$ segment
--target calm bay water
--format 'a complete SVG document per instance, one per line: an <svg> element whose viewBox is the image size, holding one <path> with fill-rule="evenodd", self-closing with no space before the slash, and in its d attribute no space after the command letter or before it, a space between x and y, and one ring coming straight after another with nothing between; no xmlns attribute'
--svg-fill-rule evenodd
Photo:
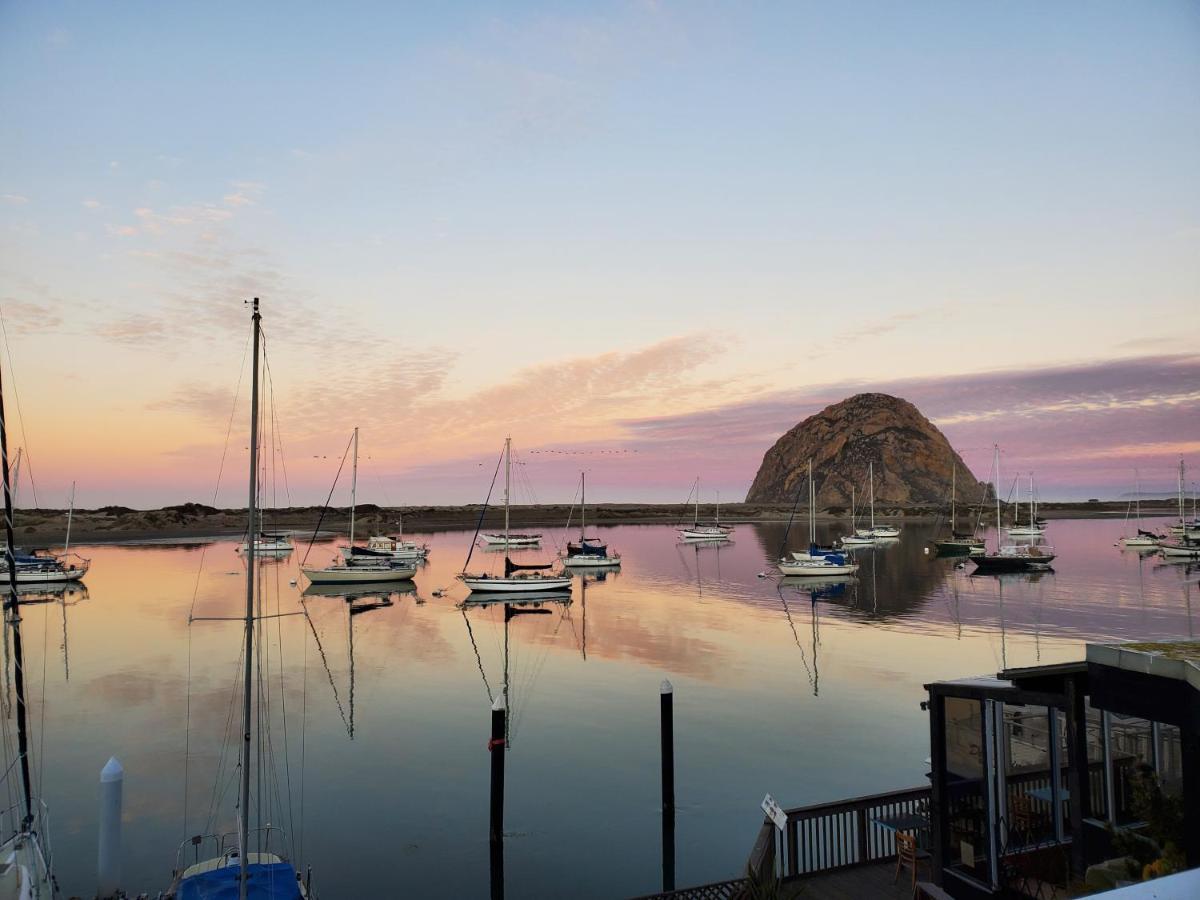
<svg viewBox="0 0 1200 900"><path fill-rule="evenodd" d="M858 578L817 588L757 577L778 553L781 525L741 526L727 546L684 546L667 526L623 526L597 530L624 558L624 570L583 586L577 577L570 604L507 622L507 679L513 722L506 762L505 873L508 897L613 897L653 891L660 885L658 702L660 680L670 678L676 690L677 884L691 884L738 875L761 821L760 800L767 791L789 806L921 784L929 746L922 684L939 679L1079 658L1088 639L1192 637L1200 622L1192 609L1198 569L1117 550L1120 521L1055 521L1047 535L1061 554L1052 573L985 578L923 553L928 530L909 526L898 544L861 552ZM264 620L274 782L280 785L271 819L288 830L322 897L483 896L488 892L489 706L505 682L505 619L502 608L458 608L465 592L455 583L471 533L445 532L427 536L433 552L411 589L389 594L392 605L352 615L344 596L301 596L300 556L263 565L261 579L265 611L309 614ZM244 601L244 569L231 540L207 544L81 546L94 565L85 587L22 611L35 739L60 883L68 895L95 889L97 774L111 754L125 765L125 887L132 892L166 887L179 842L204 830L234 830L236 723L227 728L240 670L240 623L187 618L237 616ZM329 559L333 543L316 544L313 560ZM474 565L493 565L501 558L478 550ZM360 595L359 606L383 599Z"/></svg>

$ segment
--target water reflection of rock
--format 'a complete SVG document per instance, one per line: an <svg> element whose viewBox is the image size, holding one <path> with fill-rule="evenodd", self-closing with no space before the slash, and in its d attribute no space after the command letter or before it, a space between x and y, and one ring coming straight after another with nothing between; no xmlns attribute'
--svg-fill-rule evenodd
<svg viewBox="0 0 1200 900"><path fill-rule="evenodd" d="M885 620L918 615L938 592L953 564L953 560L937 559L926 552L927 542L932 536L932 526L905 526L901 539L857 549L852 556L860 566L855 584L849 585L843 594L827 601L852 617ZM785 547L783 543L786 523L758 523L749 528L762 550L765 564L770 568L783 552L790 553L808 547L807 529L792 528ZM848 531L848 523L818 523L816 539L827 546Z"/></svg>

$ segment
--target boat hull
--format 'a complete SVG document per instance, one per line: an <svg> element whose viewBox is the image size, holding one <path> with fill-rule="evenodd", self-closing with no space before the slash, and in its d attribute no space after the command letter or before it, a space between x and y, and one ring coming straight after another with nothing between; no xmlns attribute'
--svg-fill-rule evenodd
<svg viewBox="0 0 1200 900"><path fill-rule="evenodd" d="M511 535L506 539L503 534L489 534L485 533L480 535L483 541L489 545L510 546L534 546L540 544L542 535L538 534L517 534Z"/></svg>
<svg viewBox="0 0 1200 900"><path fill-rule="evenodd" d="M16 580L18 584L48 584L81 581L88 569L76 567L64 569L30 570L23 571L18 567ZM0 573L0 580L7 580L8 576L7 569Z"/></svg>
<svg viewBox="0 0 1200 900"><path fill-rule="evenodd" d="M1180 540L1178 541L1171 540L1159 542L1158 547L1164 556L1173 557L1177 557L1200 558L1200 543L1190 543Z"/></svg>
<svg viewBox="0 0 1200 900"><path fill-rule="evenodd" d="M842 564L818 561L814 559L809 561L795 560L778 562L777 567L784 576L791 577L826 577L847 575L852 574L858 570L858 564L846 563Z"/></svg>
<svg viewBox="0 0 1200 900"><path fill-rule="evenodd" d="M498 576L463 574L457 577L471 592L486 593L508 593L538 591L570 591L573 579L569 576L512 575L508 576Z"/></svg>
<svg viewBox="0 0 1200 900"><path fill-rule="evenodd" d="M571 568L617 568L622 564L620 555L612 556L600 556L585 553L565 555L561 557L564 566Z"/></svg>
<svg viewBox="0 0 1200 900"><path fill-rule="evenodd" d="M971 556L976 568L976 573L999 573L1035 571L1039 569L1048 567L1055 557L1052 553L1036 557L1032 557L1016 555L985 555Z"/></svg>
<svg viewBox="0 0 1200 900"><path fill-rule="evenodd" d="M700 528L698 529L682 529L678 531L679 535L683 540L696 541L723 541L731 539L731 532L723 529L710 529Z"/></svg>
<svg viewBox="0 0 1200 900"><path fill-rule="evenodd" d="M416 568L411 566L370 567L366 566L336 566L320 569L301 569L311 584L345 584L376 583L411 580L416 572Z"/></svg>

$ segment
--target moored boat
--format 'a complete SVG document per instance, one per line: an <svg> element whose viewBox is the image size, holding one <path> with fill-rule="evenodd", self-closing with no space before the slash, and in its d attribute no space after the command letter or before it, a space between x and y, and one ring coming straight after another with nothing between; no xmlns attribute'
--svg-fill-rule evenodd
<svg viewBox="0 0 1200 900"><path fill-rule="evenodd" d="M596 540L586 537L586 473L581 472L581 519L579 540L576 544L568 543L568 551L561 556L564 566L568 568L615 568L621 566L621 558L619 554L607 552L607 545ZM573 551L572 547L579 548Z"/></svg>
<svg viewBox="0 0 1200 900"><path fill-rule="evenodd" d="M506 551L515 543L510 540L511 470L511 438L506 438L503 459L505 470L504 509L504 527L501 544L505 547L505 561L503 575L495 575L488 573L472 573L467 571L474 548L473 540L463 570L457 577L471 592L506 593L533 591L551 591L570 590L572 579L568 573L552 573L553 564L526 564L514 563Z"/></svg>
<svg viewBox="0 0 1200 900"><path fill-rule="evenodd" d="M976 567L976 573L1018 572L1047 567L1057 557L1052 547L1040 544L1000 545L1002 530L1001 524L999 486L1000 481L998 445L994 447L993 472L995 479L996 526L997 548L994 553L984 552L980 553L972 552L969 557Z"/></svg>
<svg viewBox="0 0 1200 900"><path fill-rule="evenodd" d="M812 473L812 459L808 460L809 526L809 550L805 553L792 553L790 557L781 557L775 566L783 576L806 577L826 577L852 574L858 570L858 564L851 562L844 553L830 549L819 547L816 541L815 518L815 492ZM799 490L783 538L783 548L786 548L787 540L801 494Z"/></svg>

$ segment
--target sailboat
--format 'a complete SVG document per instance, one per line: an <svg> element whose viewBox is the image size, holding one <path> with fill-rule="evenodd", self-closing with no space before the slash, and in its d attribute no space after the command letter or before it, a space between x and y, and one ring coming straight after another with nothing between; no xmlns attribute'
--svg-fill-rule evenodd
<svg viewBox="0 0 1200 900"><path fill-rule="evenodd" d="M838 542L844 547L867 546L874 546L875 540L868 529L861 530L857 528L857 519L855 489L852 484L851 523L852 533L841 538ZM873 503L872 505L872 517L873 515Z"/></svg>
<svg viewBox="0 0 1200 900"><path fill-rule="evenodd" d="M464 565L464 569L457 577L470 591L488 593L502 592L557 591L570 590L572 579L568 573L547 574L554 564L519 564L512 562L506 550L513 544L507 540L509 534L511 491L511 437L507 437L505 442L504 457L505 472L503 544L506 548L504 574L500 576L483 573L471 573L467 571L475 547L473 540Z"/></svg>
<svg viewBox="0 0 1200 900"><path fill-rule="evenodd" d="M1135 511L1136 525L1134 534L1122 537L1120 542L1124 547L1141 548L1155 548L1161 540L1165 539L1165 535L1161 535L1143 529L1140 508L1140 475L1135 467L1135 489L1133 507ZM1125 520L1128 522L1128 508Z"/></svg>
<svg viewBox="0 0 1200 900"><path fill-rule="evenodd" d="M944 555L953 555L967 553L984 548L985 542L973 533L960 533L955 528L957 521L956 496L956 484L957 466L955 461L952 465L952 478L951 509L949 522L950 530L950 537L933 542L938 553Z"/></svg>
<svg viewBox="0 0 1200 900"><path fill-rule="evenodd" d="M13 822L12 833L0 833L0 862L4 867L0 875L0 893L22 900L47 900L60 896L51 868L50 855L46 846L48 840L45 804L34 797L31 776L33 766L25 687L25 673L18 588L20 564L16 556L13 528L13 505L8 458L6 423L4 413L2 379L0 375L0 455L2 466L5 514L5 554L8 594L4 603L5 627L11 629L16 705L18 758L9 762L0 781L4 781L17 770L20 775L19 801L13 817L4 817L5 824ZM9 797L14 793L10 785Z"/></svg>
<svg viewBox="0 0 1200 900"><path fill-rule="evenodd" d="M400 561L420 561L427 558L430 549L427 545L405 540L403 529L403 515L397 510L398 520L398 532L395 536L385 535L373 535L368 538L365 549L374 554ZM349 554L348 548L343 548L343 555Z"/></svg>
<svg viewBox="0 0 1200 900"><path fill-rule="evenodd" d="M70 552L70 538L75 488L73 483L68 511L65 542L62 553L55 554L43 549L37 549L27 553L20 552L14 547L12 558L17 584L54 584L80 581L90 569L90 560ZM7 557L0 561L0 579L7 579L11 561Z"/></svg>
<svg viewBox="0 0 1200 900"><path fill-rule="evenodd" d="M875 516L873 461L870 461L868 471L870 522L870 526L866 529L854 528L854 534L841 538L840 543L844 546L856 546L870 545L882 540L888 540L900 537L900 531L898 527L890 525L876 525Z"/></svg>
<svg viewBox="0 0 1200 900"><path fill-rule="evenodd" d="M1158 541L1158 548L1164 557L1187 558L1200 558L1200 523L1185 522L1185 499L1184 495L1185 473L1185 463L1180 459L1178 497L1180 522L1169 529L1175 536Z"/></svg>
<svg viewBox="0 0 1200 900"><path fill-rule="evenodd" d="M694 483L695 503L693 521L692 526L679 529L678 533L683 540L724 541L730 539L733 528L729 526L722 526L719 521L719 493L717 497L714 525L701 525L699 520L700 482L698 477Z"/></svg>
<svg viewBox="0 0 1200 900"><path fill-rule="evenodd" d="M1016 522L1006 529L1010 536L1042 536L1045 532L1045 525L1037 518L1034 476L1030 471L1029 482L1029 519L1028 524L1022 525Z"/></svg>
<svg viewBox="0 0 1200 900"><path fill-rule="evenodd" d="M815 521L815 492L812 473L812 459L808 460L809 526L810 547L808 554L794 554L789 558L781 558L776 566L784 576L812 576L823 577L852 574L858 570L859 566L851 561L842 553L819 548L816 542ZM783 548L786 548L787 539L801 494L799 490L783 539Z"/></svg>
<svg viewBox="0 0 1200 900"><path fill-rule="evenodd" d="M1056 555L1052 547L1038 544L1029 545L1001 544L1002 529L1001 524L999 485L1000 481L998 445L994 445L993 471L995 475L996 528L997 548L994 553L972 554L970 558L976 567L976 573L987 574L991 573L1016 572L1048 567Z"/></svg>
<svg viewBox="0 0 1200 900"><path fill-rule="evenodd" d="M354 545L359 432L356 426L353 433L353 460L349 530L349 547L340 548L344 558L342 563L323 567L300 567L303 573L312 584L340 584L397 581L412 579L416 572L416 567L395 561L388 555L378 554L363 548Z"/></svg>
<svg viewBox="0 0 1200 900"><path fill-rule="evenodd" d="M619 554L608 554L607 545L596 542L591 544L586 536L586 474L581 471L581 521L579 542L575 544L568 544L568 551L561 556L564 566L571 568L615 568L621 566L621 558ZM572 547L579 548L572 551Z"/></svg>
<svg viewBox="0 0 1200 900"><path fill-rule="evenodd" d="M1186 537L1200 538L1200 519L1195 516L1195 494L1193 498L1193 517L1191 521L1185 521L1186 508L1185 503L1185 463L1181 458L1179 468L1178 489L1179 522L1170 526L1169 530L1171 534L1182 535Z"/></svg>
<svg viewBox="0 0 1200 900"><path fill-rule="evenodd" d="M227 846L227 835L190 838L180 848L172 884L165 897L177 900L200 900L218 897L237 897L241 900L295 900L309 896L308 886L285 856L262 849L277 827L265 824L254 833L257 849L251 850L250 810L251 806L250 781L255 758L254 732L255 656L254 639L255 615L256 551L252 541L244 554L247 571L243 653L241 742L239 758L240 790L237 842L235 846ZM253 338L252 398L251 402L248 533L253 533L256 521L258 446L259 352L261 334L259 300L254 298L252 318ZM185 851L197 852L210 843L217 848L217 856L195 862L185 867L181 864Z"/></svg>

